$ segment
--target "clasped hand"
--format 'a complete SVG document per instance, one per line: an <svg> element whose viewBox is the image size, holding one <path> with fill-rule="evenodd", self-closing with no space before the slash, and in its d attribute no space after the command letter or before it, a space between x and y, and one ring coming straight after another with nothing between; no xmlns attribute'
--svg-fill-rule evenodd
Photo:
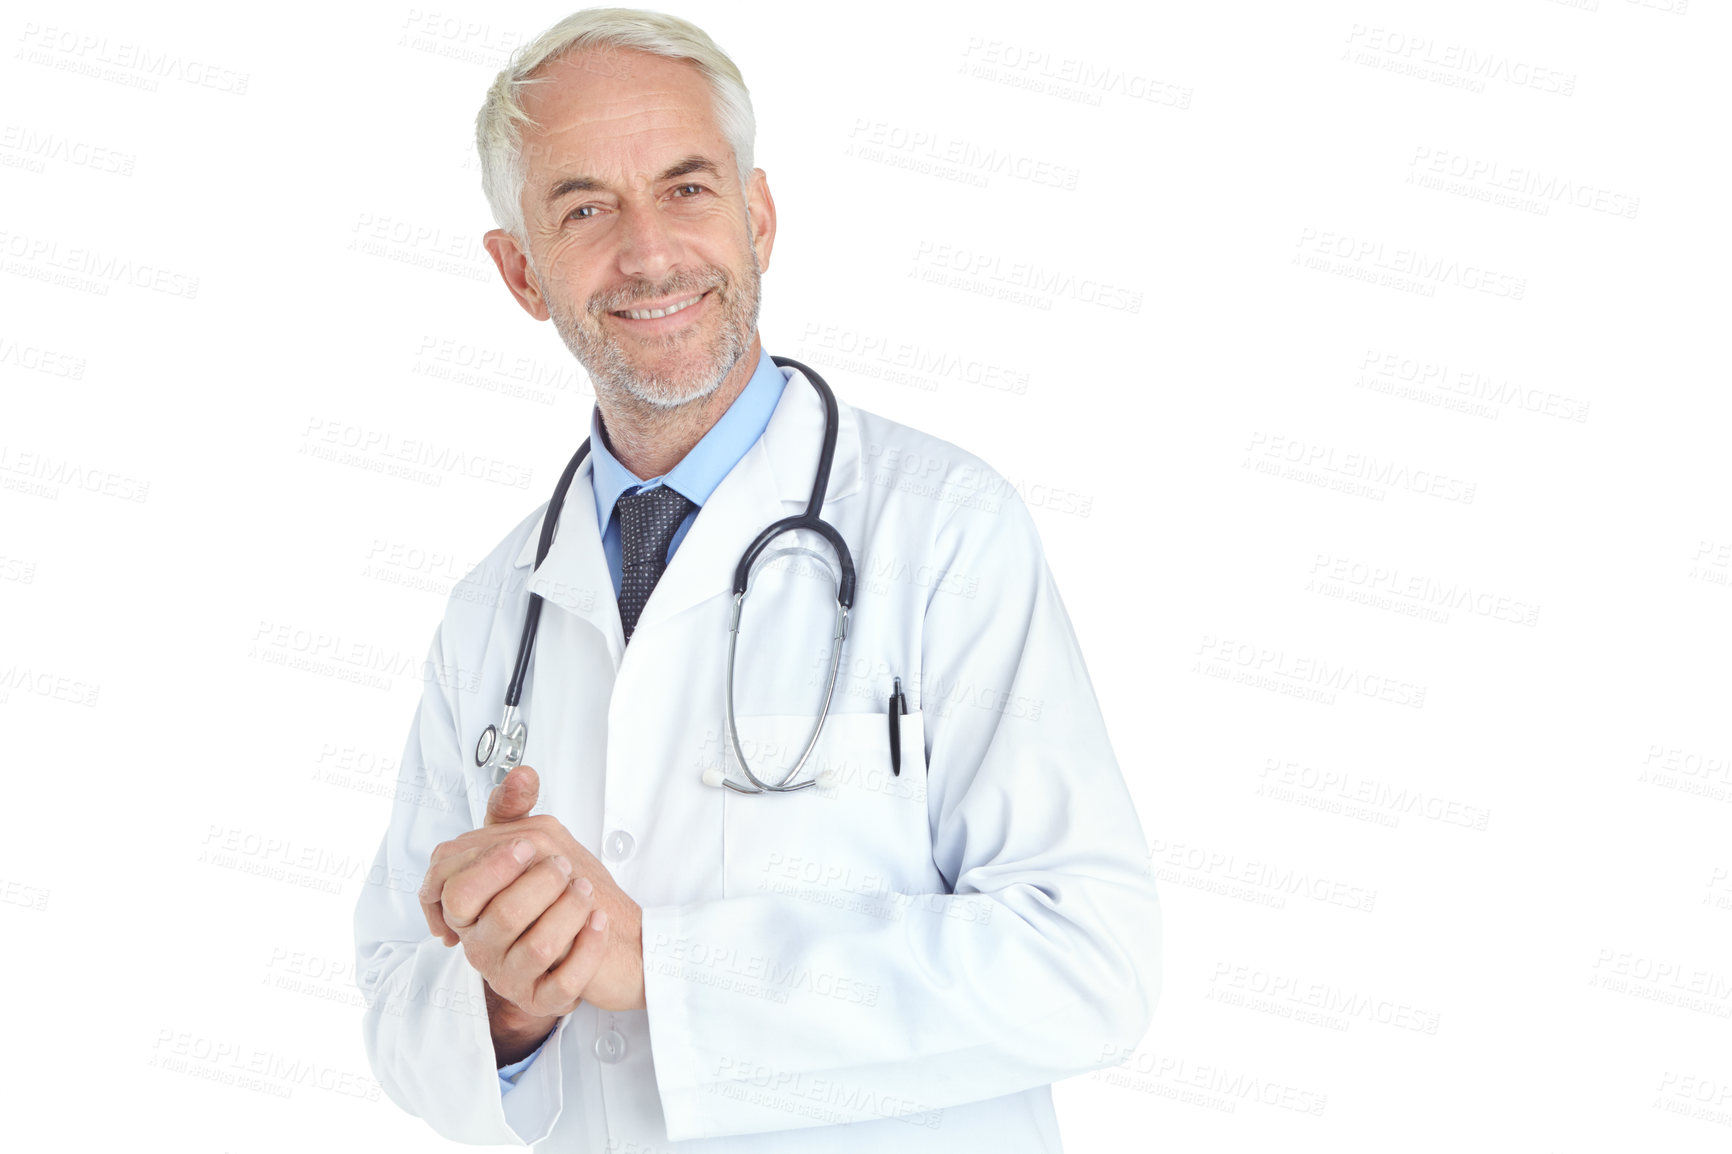
<svg viewBox="0 0 1732 1154"><path fill-rule="evenodd" d="M519 765L490 796L484 825L436 847L419 897L431 932L448 946L461 942L467 957L494 994L533 1018L558 1018L585 1001L607 1011L644 1008L640 907L616 885L609 872L555 819L547 815L527 816L537 801L539 782L534 769Z"/></svg>

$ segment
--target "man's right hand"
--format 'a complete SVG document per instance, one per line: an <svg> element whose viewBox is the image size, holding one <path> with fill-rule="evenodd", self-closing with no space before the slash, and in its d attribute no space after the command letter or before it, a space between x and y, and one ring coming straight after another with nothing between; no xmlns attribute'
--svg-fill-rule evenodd
<svg viewBox="0 0 1732 1154"><path fill-rule="evenodd" d="M528 1055L546 1037L561 1016L573 1010L605 957L606 936L589 924L595 905L594 887L585 877L573 881L572 862L558 854L535 861L535 848L526 838L504 841L479 855L462 870L465 876L492 895L477 919L453 930L487 987L487 1003L497 1058L504 1065ZM524 819L537 801L538 781L532 768L518 767L490 796L484 825L498 825Z"/></svg>

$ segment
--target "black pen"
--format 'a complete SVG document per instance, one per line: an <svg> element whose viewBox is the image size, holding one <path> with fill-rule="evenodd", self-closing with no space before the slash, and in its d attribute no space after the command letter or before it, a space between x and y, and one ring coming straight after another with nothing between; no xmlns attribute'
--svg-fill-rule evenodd
<svg viewBox="0 0 1732 1154"><path fill-rule="evenodd" d="M889 699L887 710L889 721L889 745L893 774L899 777L900 767L900 737L899 716L907 714L907 706L898 677L893 679L893 691Z"/></svg>

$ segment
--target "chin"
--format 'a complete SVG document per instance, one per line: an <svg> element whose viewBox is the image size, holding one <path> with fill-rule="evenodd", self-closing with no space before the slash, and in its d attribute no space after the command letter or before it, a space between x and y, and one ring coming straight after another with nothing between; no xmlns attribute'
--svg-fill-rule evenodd
<svg viewBox="0 0 1732 1154"><path fill-rule="evenodd" d="M667 410L676 409L702 400L716 391L714 386L697 391L685 392L667 392L640 388L634 385L626 390L637 400L658 409Z"/></svg>
<svg viewBox="0 0 1732 1154"><path fill-rule="evenodd" d="M675 408L701 400L716 392L740 359L737 355L730 360L713 356L705 358L702 364L679 363L680 358L666 358L656 365L641 370L636 365L620 382L627 393L642 402L664 409Z"/></svg>
<svg viewBox="0 0 1732 1154"><path fill-rule="evenodd" d="M723 371L718 373L692 372L682 373L671 379L658 373L649 377L633 374L621 382L627 392L638 400L658 408L671 409L703 399L716 391L727 374Z"/></svg>

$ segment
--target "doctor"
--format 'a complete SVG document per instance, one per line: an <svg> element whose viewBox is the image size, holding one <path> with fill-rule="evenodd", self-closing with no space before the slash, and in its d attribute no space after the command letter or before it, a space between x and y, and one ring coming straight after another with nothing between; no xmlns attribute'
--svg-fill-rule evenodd
<svg viewBox="0 0 1732 1154"><path fill-rule="evenodd" d="M860 575L829 716L804 773L820 786L756 795L714 786L746 781L727 730L723 695L735 564L764 527L807 506L826 430L824 401L804 373L774 364L757 334L760 272L769 268L778 220L764 172L751 166L753 116L739 72L699 28L660 14L604 9L576 13L524 48L492 87L478 123L485 186L499 225L485 242L515 300L555 328L595 382L589 454L572 478L545 561L534 564L546 505L525 518L452 594L429 660L471 676L430 679L412 725L391 820L355 919L368 1057L388 1096L451 1140L575 1151L1058 1151L1051 1081L1117 1062L1147 1029L1158 988L1158 914L1146 846L1033 523L1011 485L957 446L841 403L822 514L844 537ZM754 568L743 615L735 699L740 749L758 777L778 779L806 747L833 656L834 558L816 534L798 534ZM532 592L545 599L521 701L529 729L524 761L497 789L473 758L479 737L499 716Z"/></svg>

